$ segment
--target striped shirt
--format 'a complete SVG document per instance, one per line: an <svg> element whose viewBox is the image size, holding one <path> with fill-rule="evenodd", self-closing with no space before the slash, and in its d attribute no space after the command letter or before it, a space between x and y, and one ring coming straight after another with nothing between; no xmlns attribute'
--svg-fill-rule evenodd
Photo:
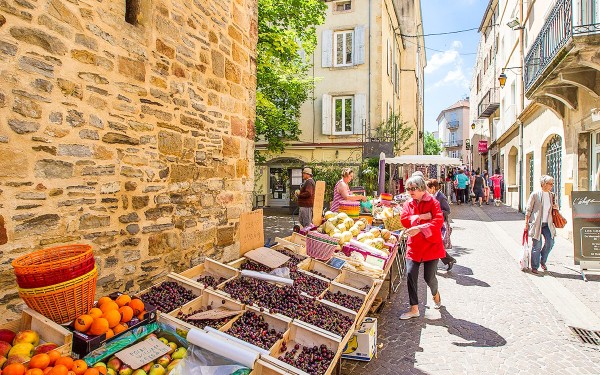
<svg viewBox="0 0 600 375"><path fill-rule="evenodd" d="M333 200L331 206L330 210L333 212L338 212L340 205L340 203L344 200L342 196L339 192L339 186L342 182L345 186L345 183L343 183L343 179L337 182L334 188ZM348 195L350 194L350 190L348 187L347 194Z"/></svg>

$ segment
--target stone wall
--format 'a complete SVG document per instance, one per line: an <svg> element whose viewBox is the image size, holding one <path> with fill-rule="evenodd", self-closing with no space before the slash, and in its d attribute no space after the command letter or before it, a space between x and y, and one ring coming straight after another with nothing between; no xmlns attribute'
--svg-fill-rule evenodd
<svg viewBox="0 0 600 375"><path fill-rule="evenodd" d="M0 311L4 320L14 317L21 305L10 261L33 250L68 243L88 243L94 246L99 273L98 294L116 290L139 291L171 271L185 269L206 257L236 258L239 214L251 209L254 166L255 49L257 36L256 0L0 0Z"/></svg>

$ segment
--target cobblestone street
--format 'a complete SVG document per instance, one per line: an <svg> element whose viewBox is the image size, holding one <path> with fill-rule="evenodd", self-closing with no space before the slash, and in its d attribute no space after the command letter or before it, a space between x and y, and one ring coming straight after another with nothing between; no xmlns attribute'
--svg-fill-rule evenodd
<svg viewBox="0 0 600 375"><path fill-rule="evenodd" d="M376 358L369 362L343 361L342 374L527 374L539 372L547 374L600 374L600 347L580 343L567 327L570 318L568 308L552 302L552 297L559 289L591 311L600 311L598 282L600 277L590 275L588 284L583 282L578 273L565 267L573 267L570 242L560 237L549 259L550 271L539 277L519 271L517 260L520 249L518 242L523 226L523 215L507 207L477 207L452 205L454 257L459 261L451 272L446 272L442 264L438 272L443 308L439 310L430 308L431 298L421 277L419 282L421 318L404 321L398 320L399 314L409 306L405 283L378 317L378 343L383 345ZM275 222L284 236L292 220L291 216L269 219L266 214L265 227ZM595 316L588 323L592 325L599 319ZM584 326L582 328L598 329L598 327Z"/></svg>

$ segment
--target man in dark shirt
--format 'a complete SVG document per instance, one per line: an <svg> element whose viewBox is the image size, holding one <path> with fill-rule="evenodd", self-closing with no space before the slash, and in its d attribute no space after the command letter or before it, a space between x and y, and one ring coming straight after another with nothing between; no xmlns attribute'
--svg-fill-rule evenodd
<svg viewBox="0 0 600 375"><path fill-rule="evenodd" d="M299 212L299 222L302 227L308 226L312 223L313 211L315 188L315 183L312 177L312 168L303 168L302 174L303 182L299 191L297 195L298 200Z"/></svg>

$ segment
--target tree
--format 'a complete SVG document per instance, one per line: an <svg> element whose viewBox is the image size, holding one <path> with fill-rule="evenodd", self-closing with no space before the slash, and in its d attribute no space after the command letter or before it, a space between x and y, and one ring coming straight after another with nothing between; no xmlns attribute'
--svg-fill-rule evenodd
<svg viewBox="0 0 600 375"><path fill-rule="evenodd" d="M435 138L433 134L434 133L428 132L426 130L424 137L424 154L427 155L440 155L442 148L442 144L440 140Z"/></svg>
<svg viewBox="0 0 600 375"><path fill-rule="evenodd" d="M256 105L256 140L263 139L267 141L267 151L272 152L282 152L287 141L296 140L301 133L299 126L300 107L309 97L314 86L314 81L308 74L310 65L300 53L302 50L307 57L313 52L317 44L316 25L323 24L327 5L321 0L258 0L257 82Z"/></svg>
<svg viewBox="0 0 600 375"><path fill-rule="evenodd" d="M376 130L376 137L381 141L394 142L394 154L398 155L410 148L415 143L410 141L415 130L407 126L408 122L402 120L401 115L397 115L393 113L388 120L380 123Z"/></svg>

